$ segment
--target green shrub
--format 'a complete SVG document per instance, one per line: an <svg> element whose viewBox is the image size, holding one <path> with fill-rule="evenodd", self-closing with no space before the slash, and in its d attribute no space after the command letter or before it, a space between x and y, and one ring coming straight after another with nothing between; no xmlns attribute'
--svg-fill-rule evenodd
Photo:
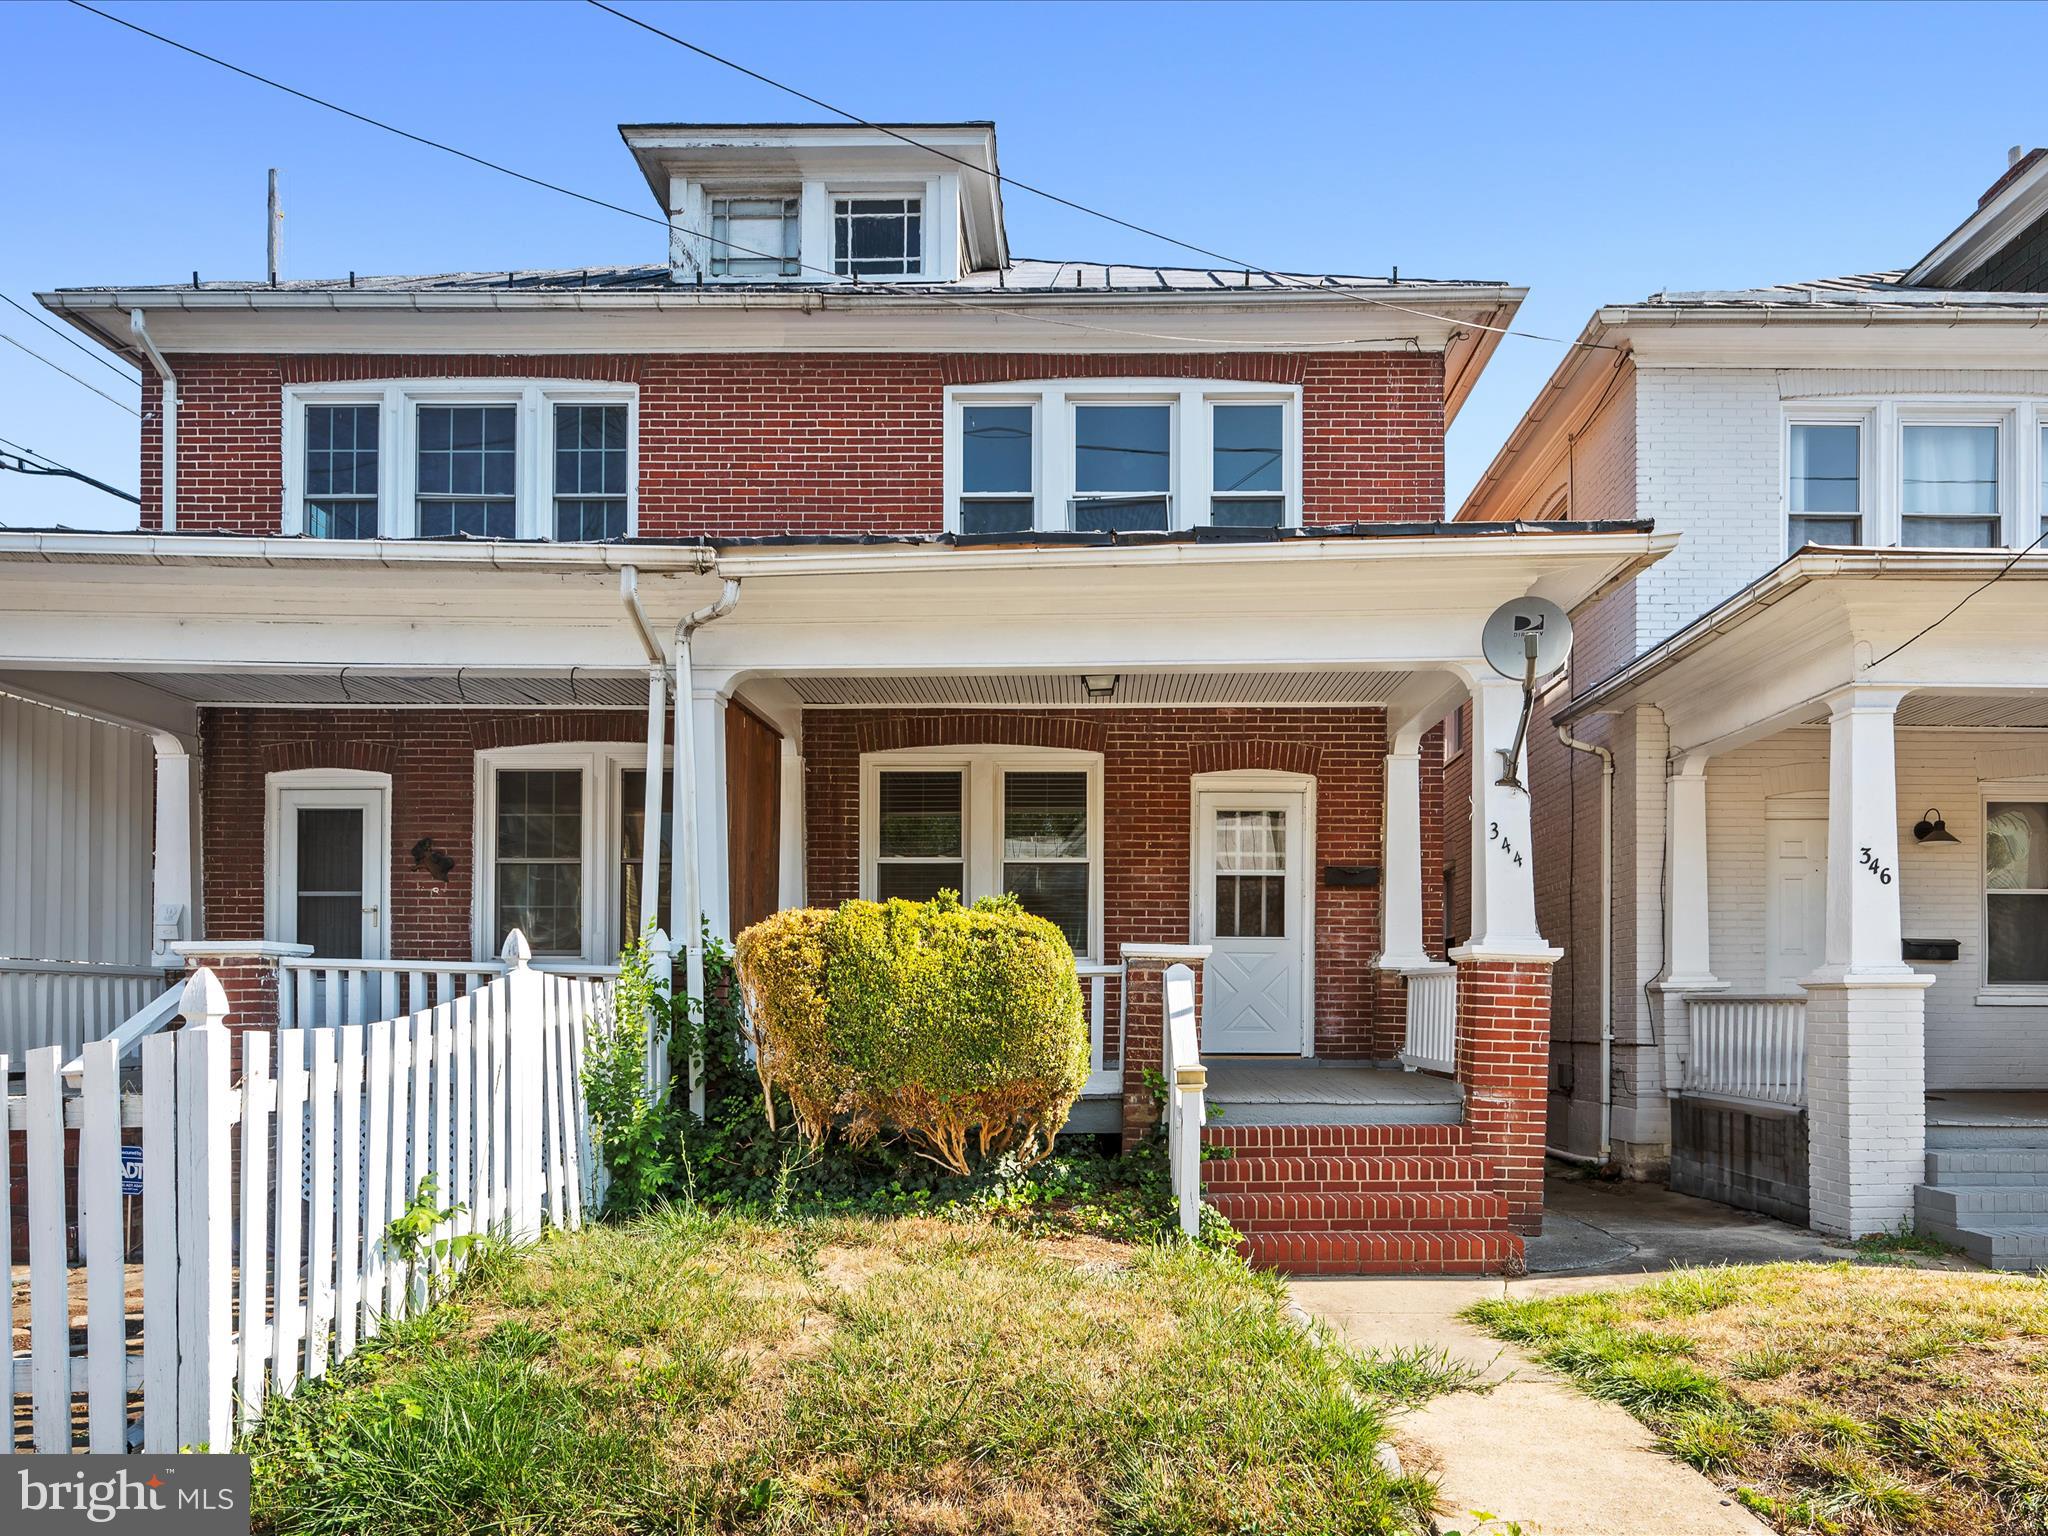
<svg viewBox="0 0 2048 1536"><path fill-rule="evenodd" d="M817 1147L836 1123L854 1145L892 1129L906 1133L923 1156L965 1174L971 1133L982 1156L1012 1150L1027 1164L1045 1155L1088 1077L1088 1036L1072 952L1058 927L1003 897L964 907L948 892L930 903L849 901L835 911L803 910L778 913L742 933L735 952L765 1093L788 1096L806 1140Z"/></svg>

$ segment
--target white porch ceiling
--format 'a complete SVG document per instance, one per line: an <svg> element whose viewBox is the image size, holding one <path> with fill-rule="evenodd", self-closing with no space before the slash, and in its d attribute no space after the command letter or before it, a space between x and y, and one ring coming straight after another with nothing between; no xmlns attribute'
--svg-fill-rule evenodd
<svg viewBox="0 0 2048 1536"><path fill-rule="evenodd" d="M646 707L646 676L580 670L545 674L476 671L435 674L402 674L364 670L323 673L228 671L208 673L144 672L121 674L125 679L199 704L231 705L429 706L546 707Z"/></svg>
<svg viewBox="0 0 2048 1536"><path fill-rule="evenodd" d="M1387 703L1410 676L1410 672L1356 670L1235 672L1214 670L1198 672L1137 671L1121 673L1112 697L1090 698L1079 674L1069 673L844 675L800 675L785 679L807 707L1060 707L1083 706L1131 707L1276 706L1355 706Z"/></svg>
<svg viewBox="0 0 2048 1536"><path fill-rule="evenodd" d="M1909 694L1899 704L1894 723L1901 728L2005 729L2024 728L2048 729L2048 691L1944 692L1920 691ZM1804 724L1825 725L1828 721L1828 711L1822 707Z"/></svg>

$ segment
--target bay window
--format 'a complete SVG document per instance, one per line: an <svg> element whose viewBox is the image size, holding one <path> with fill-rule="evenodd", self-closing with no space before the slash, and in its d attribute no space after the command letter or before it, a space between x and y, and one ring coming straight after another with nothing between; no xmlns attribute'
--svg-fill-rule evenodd
<svg viewBox="0 0 2048 1536"><path fill-rule="evenodd" d="M1075 380L950 387L946 394L946 516L948 529L966 534L1047 532L1163 532L1198 526L1280 528L1300 522L1300 391L1294 386L1138 378Z"/></svg>
<svg viewBox="0 0 2048 1536"><path fill-rule="evenodd" d="M866 755L861 763L861 895L870 900L927 900L942 890L955 890L966 903L997 892L1014 895L1026 910L1055 923L1083 959L1099 954L1101 897L1101 760L1097 753L988 747L904 750Z"/></svg>
<svg viewBox="0 0 2048 1536"><path fill-rule="evenodd" d="M636 521L637 389L614 383L426 379L368 383L294 385L284 390L284 490L282 532L318 538L450 538L609 540L632 536Z"/></svg>

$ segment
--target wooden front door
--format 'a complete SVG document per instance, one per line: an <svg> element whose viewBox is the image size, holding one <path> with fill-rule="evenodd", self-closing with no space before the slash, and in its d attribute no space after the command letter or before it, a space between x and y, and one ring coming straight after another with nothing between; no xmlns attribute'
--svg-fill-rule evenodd
<svg viewBox="0 0 2048 1536"><path fill-rule="evenodd" d="M726 725L729 888L731 931L733 935L777 910L780 904L781 735L754 713L736 702L727 704Z"/></svg>

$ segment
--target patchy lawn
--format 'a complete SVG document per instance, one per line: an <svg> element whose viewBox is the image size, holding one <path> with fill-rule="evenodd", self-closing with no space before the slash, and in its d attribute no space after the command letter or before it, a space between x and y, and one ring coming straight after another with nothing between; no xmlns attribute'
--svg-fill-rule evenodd
<svg viewBox="0 0 2048 1536"><path fill-rule="evenodd" d="M1836 1533L1921 1532L1949 1536L2048 1531L2048 1280L1844 1263L1831 1266L1788 1264L1681 1271L1641 1287L1554 1298L1484 1302L1467 1314L1499 1337L1521 1343L1597 1395L1617 1401L1656 1431L1669 1451L1705 1472L1782 1531Z"/></svg>
<svg viewBox="0 0 2048 1536"><path fill-rule="evenodd" d="M1393 1477L1377 1461L1388 1410L1457 1382L1426 1355L1363 1360L1291 1319L1280 1284L1202 1249L1017 1234L990 1224L928 1217L831 1219L792 1225L675 1210L550 1241L525 1256L488 1258L447 1305L395 1329L323 1382L272 1408L253 1440L257 1524L281 1532L929 1532L1358 1533L1408 1530L1431 1496L1424 1482Z"/></svg>

